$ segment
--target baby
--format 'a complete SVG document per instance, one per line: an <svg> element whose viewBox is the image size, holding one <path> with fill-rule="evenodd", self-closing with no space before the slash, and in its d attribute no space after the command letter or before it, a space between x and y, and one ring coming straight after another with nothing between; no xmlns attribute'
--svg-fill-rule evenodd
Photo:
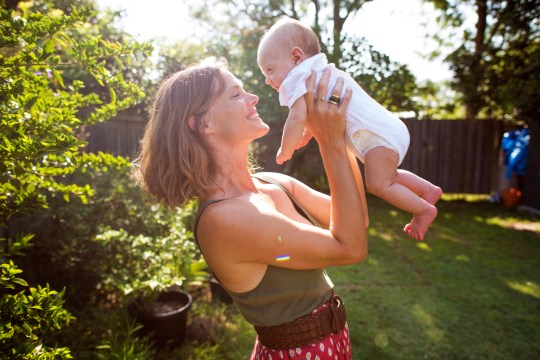
<svg viewBox="0 0 540 360"><path fill-rule="evenodd" d="M330 69L331 73L328 89L332 89L338 78L343 78L345 82L343 97L347 87L352 88L352 99L347 111L346 134L348 147L364 164L366 183L368 191L400 209L413 214L413 220L404 227L404 231L417 240L423 240L426 231L437 215L436 203L442 195L442 190L424 179L408 171L397 169L404 157L409 145L409 133L403 122L370 97L349 75L328 63L325 55L321 53L317 37L311 28L294 19L281 19L263 36L259 45L257 56L258 65L266 78L266 83L278 91L280 104L290 109L283 131L281 146L275 160L280 164L290 159L295 149L305 144L311 136L305 129L307 106L303 96L306 92L305 82L313 70L317 73L317 83L325 69ZM317 99L339 104L341 98L327 94L317 94Z"/></svg>

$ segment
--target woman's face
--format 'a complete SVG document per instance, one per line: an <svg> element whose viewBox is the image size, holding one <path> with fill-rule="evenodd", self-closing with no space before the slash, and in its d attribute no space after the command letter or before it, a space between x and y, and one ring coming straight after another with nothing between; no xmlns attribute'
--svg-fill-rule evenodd
<svg viewBox="0 0 540 360"><path fill-rule="evenodd" d="M249 142L264 135L269 131L269 127L262 120L257 112L256 107L258 100L257 96L244 91L242 83L229 70L221 70L224 83L223 91L217 97L208 113L210 131L221 139L234 145L234 144L245 141Z"/></svg>

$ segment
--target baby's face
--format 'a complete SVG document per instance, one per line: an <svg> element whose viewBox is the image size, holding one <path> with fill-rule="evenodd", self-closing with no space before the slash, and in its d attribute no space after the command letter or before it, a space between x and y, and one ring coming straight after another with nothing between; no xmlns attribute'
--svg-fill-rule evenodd
<svg viewBox="0 0 540 360"><path fill-rule="evenodd" d="M280 86L287 75L295 66L285 48L274 41L267 41L271 39L264 39L260 46L259 46L257 58L259 67L266 78L266 84L278 91Z"/></svg>

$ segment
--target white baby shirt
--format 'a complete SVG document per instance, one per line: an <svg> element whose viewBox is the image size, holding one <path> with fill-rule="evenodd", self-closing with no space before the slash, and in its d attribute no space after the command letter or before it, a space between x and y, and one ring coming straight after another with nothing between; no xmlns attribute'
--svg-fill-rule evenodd
<svg viewBox="0 0 540 360"><path fill-rule="evenodd" d="M331 96L331 91L339 77L344 78L344 86L341 96L343 97L348 86L352 91L352 98L348 108L346 125L348 145L359 159L364 162L364 154L354 147L352 141L353 134L358 131L367 130L379 136L391 144L398 153L400 165L407 151L410 139L408 130L404 123L396 116L391 113L372 98L358 85L350 75L338 69L332 64L328 64L325 54L319 54L305 60L291 70L279 88L279 101L282 106L291 107L295 101L307 92L305 82L313 69L317 74L317 85L320 79L323 70L328 67L331 71L326 99Z"/></svg>

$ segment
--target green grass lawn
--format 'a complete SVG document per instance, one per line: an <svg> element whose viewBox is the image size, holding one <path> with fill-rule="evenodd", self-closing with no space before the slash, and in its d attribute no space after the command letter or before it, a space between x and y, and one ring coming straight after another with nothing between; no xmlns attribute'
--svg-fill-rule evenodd
<svg viewBox="0 0 540 360"><path fill-rule="evenodd" d="M405 236L401 229L410 220L409 215L395 209L376 198L370 197L368 203L370 213L369 256L363 264L328 269L336 290L346 303L355 359L540 359L540 222L516 211L512 211L486 202L442 201L438 205L439 215L423 242L418 242ZM254 338L254 331L230 308L232 314L224 324L217 344L201 344L188 343L180 350L184 359L244 359L249 357Z"/></svg>

